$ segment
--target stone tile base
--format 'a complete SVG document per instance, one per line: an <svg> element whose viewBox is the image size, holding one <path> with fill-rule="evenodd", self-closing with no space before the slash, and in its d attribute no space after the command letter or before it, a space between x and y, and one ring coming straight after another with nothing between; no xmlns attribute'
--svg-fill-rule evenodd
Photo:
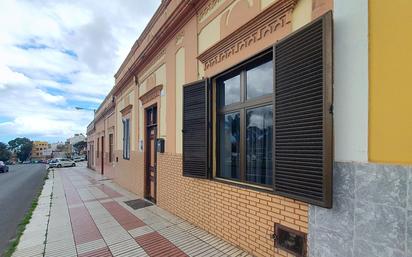
<svg viewBox="0 0 412 257"><path fill-rule="evenodd" d="M326 209L310 205L309 216L309 256L314 257L412 257L412 170L410 166L384 165L365 163L345 163L339 162L334 164L333 209Z"/></svg>

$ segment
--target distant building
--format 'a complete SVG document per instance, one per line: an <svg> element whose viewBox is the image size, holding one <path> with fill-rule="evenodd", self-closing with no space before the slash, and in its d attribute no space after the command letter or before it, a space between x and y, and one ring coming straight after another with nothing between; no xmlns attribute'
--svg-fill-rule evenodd
<svg viewBox="0 0 412 257"><path fill-rule="evenodd" d="M84 136L81 132L80 134L76 134L72 137L67 139L66 142L67 144L67 142L72 145L73 145L79 142L84 141L86 140L86 136Z"/></svg>
<svg viewBox="0 0 412 257"><path fill-rule="evenodd" d="M82 133L78 134L74 134L74 136L70 138L67 139L65 144L66 148L65 148L68 155L73 155L76 153L76 149L73 146L78 143L84 141L85 143L86 139L86 135L85 137Z"/></svg>
<svg viewBox="0 0 412 257"><path fill-rule="evenodd" d="M43 152L49 148L49 146L48 142L44 141L33 141L33 143L31 157L32 160L42 160L46 158L46 157Z"/></svg>

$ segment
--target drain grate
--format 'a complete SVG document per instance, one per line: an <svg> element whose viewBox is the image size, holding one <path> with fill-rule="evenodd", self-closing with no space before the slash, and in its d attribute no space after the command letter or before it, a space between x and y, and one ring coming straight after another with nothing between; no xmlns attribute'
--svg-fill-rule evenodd
<svg viewBox="0 0 412 257"><path fill-rule="evenodd" d="M123 202L125 203L129 206L135 210L154 205L152 203L142 199L137 199L135 200L131 200Z"/></svg>

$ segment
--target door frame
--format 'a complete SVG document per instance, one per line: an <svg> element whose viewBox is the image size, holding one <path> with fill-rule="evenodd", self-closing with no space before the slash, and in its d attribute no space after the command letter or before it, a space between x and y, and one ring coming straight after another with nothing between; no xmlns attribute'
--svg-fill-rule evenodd
<svg viewBox="0 0 412 257"><path fill-rule="evenodd" d="M157 137L158 115L158 111L157 104L154 104L144 109L144 164L145 162L144 169L144 197L156 204L157 192L157 154L156 145ZM147 150L154 151L154 197L151 197L150 192L151 187L150 178L150 152ZM151 125L148 125L148 114L147 116L148 111L155 109L155 123ZM149 147L150 143L149 130L153 129L153 126L155 131L154 134L155 135L154 142L154 149L150 149L152 147Z"/></svg>
<svg viewBox="0 0 412 257"><path fill-rule="evenodd" d="M104 172L104 136L101 136L101 173L103 176Z"/></svg>

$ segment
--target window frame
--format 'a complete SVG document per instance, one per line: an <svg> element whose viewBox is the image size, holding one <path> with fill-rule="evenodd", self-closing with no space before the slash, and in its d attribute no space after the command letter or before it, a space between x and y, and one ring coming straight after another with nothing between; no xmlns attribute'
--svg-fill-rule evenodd
<svg viewBox="0 0 412 257"><path fill-rule="evenodd" d="M97 145L96 154L96 158L99 158L99 154L100 148L99 150L100 146L99 148L100 142L100 137L98 137L97 140Z"/></svg>
<svg viewBox="0 0 412 257"><path fill-rule="evenodd" d="M113 161L113 150L114 142L113 137L114 139L114 135L113 133L109 133L109 138L108 136L109 144L109 163L112 163Z"/></svg>
<svg viewBox="0 0 412 257"><path fill-rule="evenodd" d="M239 184L265 190L272 190L274 184L264 184L248 181L246 179L247 160L246 141L246 116L248 110L271 105L273 111L273 80L272 83L272 93L252 98L248 100L247 97L247 71L259 66L270 61L274 66L273 57L273 52L271 48L258 55L213 78L214 83L216 92L215 97L215 110L214 112L216 124L215 128L216 144L216 151L215 155L216 165L216 171L213 175L213 178L225 182ZM221 166L220 145L221 141L220 132L222 117L226 114L234 113L239 111L240 115L240 130L239 153L240 157L239 170L240 179L220 177L220 173ZM232 103L221 107L220 102L221 96L219 90L224 80L229 79L240 74L240 102Z"/></svg>
<svg viewBox="0 0 412 257"><path fill-rule="evenodd" d="M123 159L128 160L130 160L130 118L124 118L122 119L123 125Z"/></svg>

